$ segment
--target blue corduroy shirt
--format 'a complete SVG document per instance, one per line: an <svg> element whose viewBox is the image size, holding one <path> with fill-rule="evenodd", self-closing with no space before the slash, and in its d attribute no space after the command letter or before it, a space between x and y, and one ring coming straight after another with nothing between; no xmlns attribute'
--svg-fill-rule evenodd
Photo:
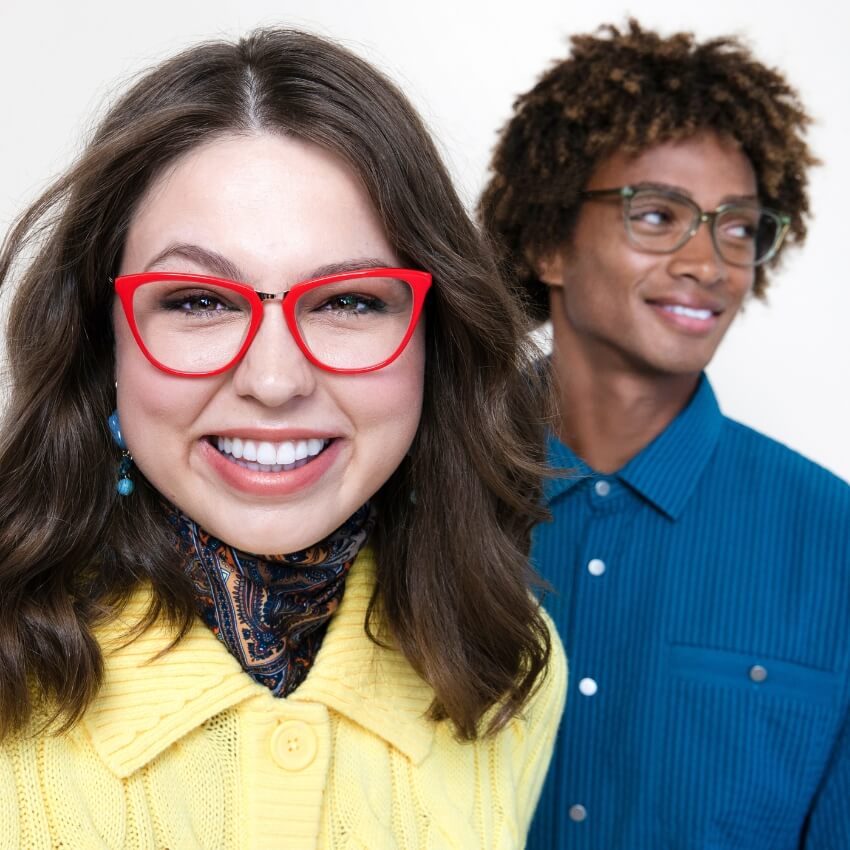
<svg viewBox="0 0 850 850"><path fill-rule="evenodd" d="M571 672L567 705L554 757L528 842L529 850L822 850L850 850L850 486L781 444L723 416L705 376L688 406L658 437L614 475L596 474L554 437L550 442L550 464L577 472L548 481L547 498L554 521L536 527L531 560L556 591L545 599L566 646Z"/></svg>

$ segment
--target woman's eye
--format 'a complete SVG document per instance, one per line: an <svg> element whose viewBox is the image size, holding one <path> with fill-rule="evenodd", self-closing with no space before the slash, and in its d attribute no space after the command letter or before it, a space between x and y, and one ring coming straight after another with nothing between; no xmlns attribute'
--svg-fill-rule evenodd
<svg viewBox="0 0 850 850"><path fill-rule="evenodd" d="M360 315L377 312L382 312L386 306L380 299L355 293L346 293L333 296L323 303L319 309L327 311Z"/></svg>
<svg viewBox="0 0 850 850"><path fill-rule="evenodd" d="M229 312L238 309L217 293L205 292L194 292L192 293L175 293L163 300L163 307L167 310L181 312L189 314L197 313L204 314Z"/></svg>

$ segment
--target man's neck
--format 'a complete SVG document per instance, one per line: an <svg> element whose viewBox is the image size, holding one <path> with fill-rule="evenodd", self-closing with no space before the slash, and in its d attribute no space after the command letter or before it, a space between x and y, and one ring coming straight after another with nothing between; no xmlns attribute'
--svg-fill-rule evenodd
<svg viewBox="0 0 850 850"><path fill-rule="evenodd" d="M552 356L553 374L560 415L557 436L593 469L606 474L619 470L664 430L689 402L699 381L699 375L676 375L670 376L637 372L622 364L604 364L590 361L585 352L564 350L556 341Z"/></svg>

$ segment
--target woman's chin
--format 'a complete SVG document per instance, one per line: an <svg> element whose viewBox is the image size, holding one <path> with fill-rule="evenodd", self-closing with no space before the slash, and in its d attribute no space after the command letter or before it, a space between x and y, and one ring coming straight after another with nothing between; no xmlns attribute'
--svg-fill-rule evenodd
<svg viewBox="0 0 850 850"><path fill-rule="evenodd" d="M324 539L349 518L353 510L338 518L330 511L306 515L298 506L267 510L254 510L227 509L197 512L184 511L196 524L206 532L229 546L244 552L253 554L272 555L288 554L306 549Z"/></svg>

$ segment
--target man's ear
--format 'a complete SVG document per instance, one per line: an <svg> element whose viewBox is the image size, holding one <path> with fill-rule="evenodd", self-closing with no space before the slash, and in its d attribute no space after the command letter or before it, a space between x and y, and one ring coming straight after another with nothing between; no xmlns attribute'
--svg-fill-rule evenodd
<svg viewBox="0 0 850 850"><path fill-rule="evenodd" d="M542 257L532 261L532 265L539 280L546 285L561 287L563 286L567 262L565 250L561 249L549 253Z"/></svg>

